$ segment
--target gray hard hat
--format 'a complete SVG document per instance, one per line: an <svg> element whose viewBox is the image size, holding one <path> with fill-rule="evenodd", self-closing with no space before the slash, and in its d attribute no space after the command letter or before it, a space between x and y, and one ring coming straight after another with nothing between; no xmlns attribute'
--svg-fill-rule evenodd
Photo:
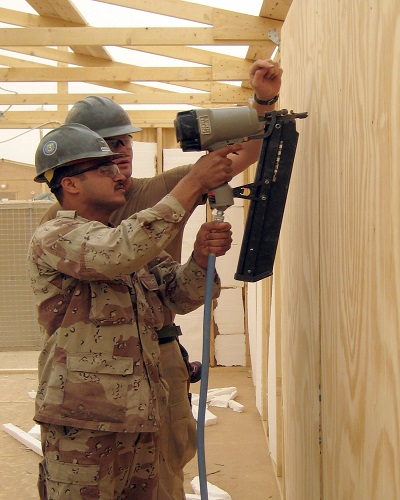
<svg viewBox="0 0 400 500"><path fill-rule="evenodd" d="M46 172L53 171L58 168L82 161L99 158L105 160L109 159L110 161L124 155L119 153L113 153L103 138L98 134L89 128L81 124L73 123L67 125L63 125L58 128L51 131L43 137L38 146L35 156L35 163L37 175L34 179L37 182L45 182L50 183L49 175L46 176Z"/></svg>
<svg viewBox="0 0 400 500"><path fill-rule="evenodd" d="M77 102L76 102L69 112L66 117L65 123L80 123L88 127L96 132L104 138L112 137L141 131L141 128L133 126L127 113L121 106L107 97L97 96L89 96Z"/></svg>

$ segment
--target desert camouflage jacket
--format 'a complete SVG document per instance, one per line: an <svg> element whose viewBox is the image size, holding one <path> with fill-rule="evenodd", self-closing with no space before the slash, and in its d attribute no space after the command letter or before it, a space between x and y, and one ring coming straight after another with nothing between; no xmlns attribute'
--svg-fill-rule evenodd
<svg viewBox="0 0 400 500"><path fill-rule="evenodd" d="M57 218L40 226L33 235L28 255L28 267L38 309L38 321L44 337L44 346L39 358L39 383L36 400L35 421L82 428L116 431L145 432L158 430L161 417L167 402L167 393L159 363L159 349L156 330L170 322L169 311L182 315L203 305L205 289L205 271L190 258L186 264L180 265L161 249L183 224L186 214L175 198L168 195L154 207L135 214L115 228L81 218L72 211L59 212ZM215 275L214 296L218 295L220 287L219 279Z"/></svg>

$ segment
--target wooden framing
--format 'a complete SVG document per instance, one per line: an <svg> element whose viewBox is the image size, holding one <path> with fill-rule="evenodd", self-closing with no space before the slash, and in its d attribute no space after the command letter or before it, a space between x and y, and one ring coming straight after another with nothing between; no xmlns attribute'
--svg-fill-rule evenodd
<svg viewBox="0 0 400 500"><path fill-rule="evenodd" d="M26 0L38 14L30 14L6 8L0 8L0 19L11 27L0 28L0 79L4 82L57 82L54 93L0 94L0 106L10 106L0 117L0 129L39 127L44 128L62 123L69 106L84 96L70 93L68 87L69 82L82 82L110 88L108 96L124 106L149 105L168 105L177 108L181 105L208 107L237 104L246 105L252 93L248 83L248 68L254 59L271 56L276 46L268 37L271 30L279 34L291 0L264 1L260 16L248 15L181 0L168 0L161 2L154 0L97 0L99 2L176 18L202 24L187 28L155 27L91 27L71 0ZM172 66L145 67L114 61L105 46L115 46L174 59ZM172 127L176 112L155 112L143 109L139 112L132 111L131 117L142 127ZM211 47L248 46L246 58L235 57L214 52ZM24 111L20 106L37 105L43 109ZM45 106L57 106L56 110L49 111ZM160 84L169 84L167 88L159 89Z"/></svg>

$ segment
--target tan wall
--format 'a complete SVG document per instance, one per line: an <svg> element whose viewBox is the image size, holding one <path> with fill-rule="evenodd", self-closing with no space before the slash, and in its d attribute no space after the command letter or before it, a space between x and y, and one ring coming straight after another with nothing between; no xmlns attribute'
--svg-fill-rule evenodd
<svg viewBox="0 0 400 500"><path fill-rule="evenodd" d="M398 0L307 0L293 0L282 34L282 65L285 71L280 105L299 112L308 111L309 117L298 124L300 138L280 242L280 264L274 279L279 280L280 324L282 339L284 427L284 489L289 500L398 500L400 495L400 167L399 117L400 113L400 6Z"/></svg>
<svg viewBox="0 0 400 500"><path fill-rule="evenodd" d="M0 200L8 198L10 200L31 200L36 196L44 192L49 192L49 189L43 184L36 183L33 179L36 174L34 166L6 160L0 158Z"/></svg>

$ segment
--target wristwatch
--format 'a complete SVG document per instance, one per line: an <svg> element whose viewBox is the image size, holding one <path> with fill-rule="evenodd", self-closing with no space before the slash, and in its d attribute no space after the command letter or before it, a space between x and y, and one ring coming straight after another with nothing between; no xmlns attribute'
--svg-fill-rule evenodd
<svg viewBox="0 0 400 500"><path fill-rule="evenodd" d="M276 103L279 98L279 94L268 100L262 100L257 98L256 94L254 94L254 101L259 104L262 105L271 105L275 103Z"/></svg>

